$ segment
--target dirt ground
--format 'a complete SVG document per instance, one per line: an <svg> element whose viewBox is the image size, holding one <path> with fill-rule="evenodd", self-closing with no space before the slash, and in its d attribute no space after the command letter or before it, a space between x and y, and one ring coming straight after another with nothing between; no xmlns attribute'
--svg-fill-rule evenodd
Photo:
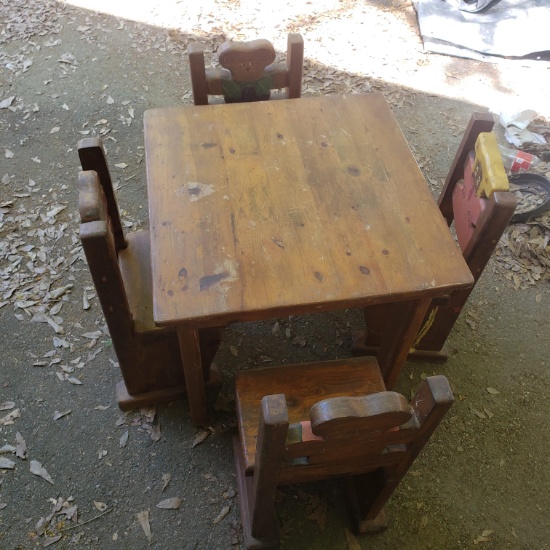
<svg viewBox="0 0 550 550"><path fill-rule="evenodd" d="M239 548L242 540L231 445L235 422L231 407L232 375L237 369L350 356L352 331L362 328L360 311L348 311L228 327L216 362L223 370L224 384L211 427L206 431L191 427L185 400L126 415L117 408L113 386L120 378L113 349L79 244L76 179L79 166L75 143L83 136L103 135L127 231L148 227L142 127L143 112L148 108L190 104L191 94L185 53L188 41L201 40L212 51L227 38L267 37L283 52L287 32L302 32L306 47L305 94L381 91L386 95L433 192L437 194L470 115L502 99L518 97L540 109L526 78L547 90L548 69L488 64L422 53L410 2L332 1L287 3L206 1L201 3L171 0L127 6L122 2L94 2L92 10L46 0L0 0L0 409L0 446L17 447L19 456L4 448L0 457L14 464L0 470L0 549L51 547L193 549ZM550 548L550 464L547 451L550 435L547 418L549 378L548 277L530 268L518 270L492 260L449 339L450 359L443 365L408 363L397 389L408 396L427 374L443 373L451 380L455 396L454 407L389 503L390 527L380 535L354 537L341 485L336 481L281 489L278 507L284 534L282 547L292 549L539 549ZM177 498L182 502L176 510L157 507L163 501ZM150 542L139 522L148 512Z"/></svg>

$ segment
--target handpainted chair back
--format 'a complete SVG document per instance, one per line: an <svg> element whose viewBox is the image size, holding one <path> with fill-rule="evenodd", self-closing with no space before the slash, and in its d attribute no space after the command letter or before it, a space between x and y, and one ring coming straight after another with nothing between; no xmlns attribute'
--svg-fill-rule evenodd
<svg viewBox="0 0 550 550"><path fill-rule="evenodd" d="M438 201L439 207L449 226L454 222L459 244L464 258L477 282L495 249L515 210L517 202L516 197L508 190L508 182L494 136L491 132L494 122L491 114L475 113L472 117L454 159ZM447 358L445 343L473 288L457 291L445 299L433 300L409 355L411 359L443 361ZM364 312L367 331L355 336L354 354L359 355L376 353L384 332L391 329L388 322L391 316L390 306L382 305L366 308Z"/></svg>
<svg viewBox="0 0 550 550"><path fill-rule="evenodd" d="M276 55L273 45L264 38L247 42L226 42L220 46L218 53L220 68L206 70L203 50L200 44L191 44L188 49L194 105L208 105L208 95L223 96L227 103L269 100L272 89L286 89L286 98L300 98L301 88L304 48L302 36L298 34L288 34L286 63L274 63Z"/></svg>
<svg viewBox="0 0 550 550"><path fill-rule="evenodd" d="M247 548L273 547L278 541L279 533L274 501L277 486L345 476L360 533L385 528L387 520L383 507L426 443L453 402L453 396L447 379L442 376L429 377L422 384L410 404L401 394L386 391L375 358L365 357L312 364L287 366L240 372L236 375L236 397L239 438L235 444L241 515ZM259 395L268 387L285 392L263 396ZM368 388L374 389L373 393L359 395ZM303 406L310 402L314 403L308 411ZM315 403L320 394L326 398Z"/></svg>

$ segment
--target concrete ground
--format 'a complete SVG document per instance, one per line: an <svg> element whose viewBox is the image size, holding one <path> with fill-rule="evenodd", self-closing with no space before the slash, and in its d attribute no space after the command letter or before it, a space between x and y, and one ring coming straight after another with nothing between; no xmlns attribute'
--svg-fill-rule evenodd
<svg viewBox="0 0 550 550"><path fill-rule="evenodd" d="M75 143L84 136L103 136L127 231L148 227L142 127L143 112L148 108L190 104L191 92L185 52L188 43L199 39L211 53L226 39L268 38L283 53L287 32L302 32L306 44L304 95L382 91L388 99L431 189L437 195L471 113L513 102L548 116L548 68L509 61L492 64L423 53L413 11L408 0L382 1L323 0L319 2L164 1L153 4L78 0L79 4L46 0L0 0L0 460L5 468L0 469L0 548L58 547L190 549L240 548L242 540L231 445L235 422L231 406L232 376L236 369L350 356L352 331L362 327L360 311L347 311L228 327L217 360L225 376L221 401L208 430L194 429L189 422L187 402L180 401L124 415L117 407L113 387L120 378L115 355L79 244L76 180L79 166ZM444 365L408 363L397 389L408 396L427 374L442 373L450 379L455 395L454 407L388 505L391 523L384 534L353 536L341 485L336 481L281 489L278 500L285 549L429 548L550 549L549 506L550 463L547 450L550 434L546 417L549 382L548 264L517 260L518 242L547 254L550 225L546 217L525 230L518 226L483 274L449 340L450 358ZM149 539L141 523L151 526Z"/></svg>

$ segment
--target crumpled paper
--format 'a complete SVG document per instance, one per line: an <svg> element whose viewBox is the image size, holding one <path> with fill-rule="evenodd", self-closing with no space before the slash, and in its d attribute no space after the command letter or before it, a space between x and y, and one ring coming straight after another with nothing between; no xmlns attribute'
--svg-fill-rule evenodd
<svg viewBox="0 0 550 550"><path fill-rule="evenodd" d="M500 116L500 122L505 129L505 137L508 142L520 149L526 143L544 144L547 140L542 135L529 131L527 128L532 121L537 117L537 112L529 109L517 111L517 110L510 109L501 111Z"/></svg>

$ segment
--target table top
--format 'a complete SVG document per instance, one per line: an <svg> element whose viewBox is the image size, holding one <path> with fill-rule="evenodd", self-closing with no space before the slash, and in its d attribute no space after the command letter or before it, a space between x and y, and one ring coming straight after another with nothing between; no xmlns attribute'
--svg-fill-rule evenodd
<svg viewBox="0 0 550 550"><path fill-rule="evenodd" d="M473 278L441 214L383 95L376 93L362 95L332 96L241 104L155 109L147 111L144 117L153 282L154 320L159 325L189 324L198 327L394 301L441 295L473 284Z"/></svg>

